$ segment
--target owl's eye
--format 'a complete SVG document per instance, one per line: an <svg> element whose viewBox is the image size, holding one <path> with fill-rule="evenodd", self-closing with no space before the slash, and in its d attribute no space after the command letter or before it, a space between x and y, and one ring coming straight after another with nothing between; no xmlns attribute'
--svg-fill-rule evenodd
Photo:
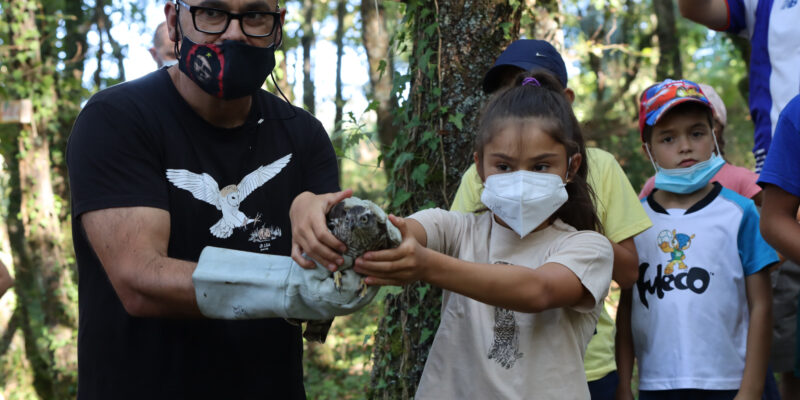
<svg viewBox="0 0 800 400"><path fill-rule="evenodd" d="M369 220L368 216L367 215L363 215L360 217L360 221L362 224L366 224Z"/></svg>

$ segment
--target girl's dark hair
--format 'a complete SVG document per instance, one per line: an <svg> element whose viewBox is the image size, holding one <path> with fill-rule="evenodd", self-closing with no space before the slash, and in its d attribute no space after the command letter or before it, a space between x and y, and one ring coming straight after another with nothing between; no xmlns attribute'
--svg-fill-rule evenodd
<svg viewBox="0 0 800 400"><path fill-rule="evenodd" d="M553 215L551 220L558 218L579 230L588 230L603 231L602 225L596 213L593 200L595 195L587 183L588 167L585 144L578 122L572 110L571 104L564 93L564 88L555 76L544 70L534 70L519 74L514 84L496 94L483 109L477 135L475 139L474 149L478 156L478 162L482 163L484 146L491 141L495 132L509 119L539 118L544 121L540 128L556 141L564 146L568 157L580 153L582 161L576 175L572 176L566 187L569 198ZM535 78L539 85L534 83L527 78Z"/></svg>

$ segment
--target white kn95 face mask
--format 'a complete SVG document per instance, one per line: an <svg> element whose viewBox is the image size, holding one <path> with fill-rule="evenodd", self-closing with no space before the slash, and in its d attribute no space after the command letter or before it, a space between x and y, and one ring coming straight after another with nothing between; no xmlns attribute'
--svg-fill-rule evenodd
<svg viewBox="0 0 800 400"><path fill-rule="evenodd" d="M522 238L532 231L547 219L567 201L568 195L565 187L566 185L558 175L547 173L519 170L514 172L490 175L486 178L485 185L481 200L493 213L499 217Z"/></svg>

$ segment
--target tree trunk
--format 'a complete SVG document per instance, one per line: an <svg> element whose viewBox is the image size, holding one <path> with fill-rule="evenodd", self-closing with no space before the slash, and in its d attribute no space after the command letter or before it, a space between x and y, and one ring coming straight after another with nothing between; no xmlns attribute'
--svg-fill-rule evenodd
<svg viewBox="0 0 800 400"><path fill-rule="evenodd" d="M414 211L433 206L448 208L463 172L471 162L473 135L477 128L478 116L485 99L481 86L483 77L499 53L519 31L521 8L514 9L507 1L495 0L479 3L462 0L410 0L407 5L405 37L398 38L398 43L407 40L413 43L408 80L412 83L408 100L398 112L402 128L393 147L384 155L390 172L389 194L392 199L391 211L399 215L408 215ZM398 296L387 296L385 314L376 333L369 398L410 399L415 393L434 334L438 326L442 291L428 285L414 284L406 286ZM506 28L510 35L506 35L501 24L510 23Z"/></svg>
<svg viewBox="0 0 800 400"><path fill-rule="evenodd" d="M315 39L313 28L314 18L314 0L302 0L304 13L303 21L301 25L302 33L301 41L303 49L303 74L304 78L303 85L303 104L306 110L315 115L315 104L314 85L312 77L311 52L311 47L313 46Z"/></svg>
<svg viewBox="0 0 800 400"><path fill-rule="evenodd" d="M55 193L62 199L69 199L69 193L67 167L64 152L59 150L66 149L68 136L75 119L81 108L80 99L85 98L86 90L82 85L83 74L88 45L86 38L86 33L92 24L89 16L82 10L82 1L71 1L63 3L63 11L57 7L49 8L52 2L45 3L45 14L50 15L57 15L62 12L69 18L64 18L64 27L63 50L66 55L63 72L56 75L57 82L56 87L58 94L58 125L67 128L51 131L50 140L50 148L57 150L51 153L54 173L53 180ZM68 207L64 207L60 215L61 221L67 221ZM53 46L54 51L60 50Z"/></svg>
<svg viewBox="0 0 800 400"><path fill-rule="evenodd" d="M24 335L26 355L33 368L34 386L39 396L44 399L74 397L76 386L76 350L74 333L77 327L76 283L66 258L65 238L57 212L60 208L54 195L48 135L57 111L57 93L51 76L57 72L52 59L43 60L41 48L42 32L37 24L37 16L43 9L38 1L12 3L3 7L10 19L10 35L16 46L11 52L9 69L21 71L24 84L11 87L11 96L32 98L34 105L33 123L24 125L13 140L17 143L16 151L4 156L9 165L11 192L9 198L8 228L16 272L16 291L18 298L18 311L20 328Z"/></svg>
<svg viewBox="0 0 800 400"><path fill-rule="evenodd" d="M385 9L381 3L374 0L362 0L361 5L362 29L362 38L367 55L369 71L370 85L368 97L372 100L377 102L377 131L380 144L384 150L389 148L394 140L398 129L393 123L392 111L396 103L393 91L393 80L394 72L393 57L390 51L390 36L387 30L385 15Z"/></svg>
<svg viewBox="0 0 800 400"><path fill-rule="evenodd" d="M342 127L343 109L345 102L343 98L342 87L342 79L341 75L343 54L344 50L344 42L345 20L347 13L347 0L337 0L337 27L336 31L335 44L337 48L336 76L335 81L335 111L334 126L336 131L341 131ZM344 135L336 135L334 146L343 151L344 143ZM340 156L339 161L339 168L340 182L342 175L342 159Z"/></svg>
<svg viewBox="0 0 800 400"><path fill-rule="evenodd" d="M671 0L653 0L654 12L657 19L657 27L656 32L660 50L659 61L656 70L656 80L661 81L667 78L678 79L683 77L680 53L680 39L677 33L675 17L675 3Z"/></svg>

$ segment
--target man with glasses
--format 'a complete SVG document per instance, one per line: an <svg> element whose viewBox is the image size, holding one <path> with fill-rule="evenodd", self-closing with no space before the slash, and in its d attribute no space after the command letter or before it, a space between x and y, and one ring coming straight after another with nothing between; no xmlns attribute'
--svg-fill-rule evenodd
<svg viewBox="0 0 800 400"><path fill-rule="evenodd" d="M178 0L165 5L167 27L179 64L96 93L87 103L75 123L67 150L72 198L73 237L79 271L79 399L184 399L305 398L302 377L302 342L300 328L286 322L276 311L239 308L234 320L204 318L215 295L195 290L191 274L204 268L217 273L220 280L233 285L243 281L238 274L258 268L259 260L304 251L303 244L292 242L293 233L315 232L327 209L351 192L339 192L336 156L324 128L312 115L259 88L275 66L274 50L282 40L282 23L285 13L274 0Z"/></svg>

